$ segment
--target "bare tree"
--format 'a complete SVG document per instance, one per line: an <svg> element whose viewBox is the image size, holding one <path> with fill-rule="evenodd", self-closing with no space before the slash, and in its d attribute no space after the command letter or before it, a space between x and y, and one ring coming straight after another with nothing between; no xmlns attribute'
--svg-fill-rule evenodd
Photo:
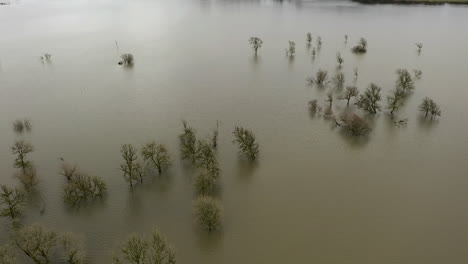
<svg viewBox="0 0 468 264"><path fill-rule="evenodd" d="M194 203L194 207L195 217L198 223L209 231L213 231L220 228L222 219L223 209L221 203L217 200L211 197L207 196L200 196Z"/></svg>
<svg viewBox="0 0 468 264"><path fill-rule="evenodd" d="M182 159L189 159L194 165L196 162L196 156L198 151L197 148L197 144L196 146L197 141L195 133L195 131L192 127L188 126L187 122L184 120L182 121L184 129L184 130L183 134L179 135L180 143L180 147Z"/></svg>
<svg viewBox="0 0 468 264"><path fill-rule="evenodd" d="M22 210L24 206L26 196L23 192L16 188L10 188L5 185L0 185L0 216L8 217L14 220L22 215Z"/></svg>
<svg viewBox="0 0 468 264"><path fill-rule="evenodd" d="M216 157L213 149L212 146L209 141L203 141L199 140L198 143L198 151L196 159L197 161L197 167L205 169L208 173L212 174L214 177L218 177L220 173L220 171Z"/></svg>
<svg viewBox="0 0 468 264"><path fill-rule="evenodd" d="M161 174L163 169L168 167L172 164L170 156L166 146L165 146L161 144L156 144L155 142L152 142L148 143L142 148L141 153L145 162L149 162L158 169L158 173Z"/></svg>
<svg viewBox="0 0 468 264"><path fill-rule="evenodd" d="M219 179L210 173L202 172L195 177L194 186L197 194L200 195L210 195L213 191L217 183L218 180Z"/></svg>
<svg viewBox="0 0 468 264"><path fill-rule="evenodd" d="M29 143L24 141L25 140L20 140L15 142L11 149L13 154L17 155L17 156L14 163L14 167L22 169L24 172L27 168L31 167L31 162L26 159L27 154L28 154L34 151L34 147Z"/></svg>
<svg viewBox="0 0 468 264"><path fill-rule="evenodd" d="M155 229L149 239L134 234L127 238L127 239L120 247L116 256L114 256L114 263L119 264L125 263L138 264L176 264L175 252L164 236L159 231Z"/></svg>
<svg viewBox="0 0 468 264"><path fill-rule="evenodd" d="M381 109L380 105L377 103L381 100L381 96L380 94L381 88L372 82L363 94L361 94L359 99L356 103L357 106L362 109L372 114L374 114Z"/></svg>
<svg viewBox="0 0 468 264"><path fill-rule="evenodd" d="M83 238L78 236L73 233L69 232L65 233L59 235L59 238L61 246L60 250L61 250L63 256L62 257L63 261L68 264L82 264L86 263L85 258L86 256L83 245Z"/></svg>
<svg viewBox="0 0 468 264"><path fill-rule="evenodd" d="M366 53L367 51L367 40L364 38L360 38L360 39L357 44L357 45L352 48L352 52L355 53L359 54Z"/></svg>
<svg viewBox="0 0 468 264"><path fill-rule="evenodd" d="M129 182L131 188L132 186L133 188L133 182L138 181L139 177L141 182L142 182L142 171L141 166L137 161L138 157L137 154L137 150L130 144L126 144L121 147L121 154L125 162L120 165L120 169L124 174L124 176L125 180Z"/></svg>
<svg viewBox="0 0 468 264"><path fill-rule="evenodd" d="M421 79L423 72L421 70L415 69L413 71L414 75L414 78L417 79Z"/></svg>
<svg viewBox="0 0 468 264"><path fill-rule="evenodd" d="M262 47L263 42L260 38L256 37L251 37L250 36L249 41L255 53L256 56L257 54L258 49Z"/></svg>
<svg viewBox="0 0 468 264"><path fill-rule="evenodd" d="M346 100L347 100L347 106L349 106L349 103L352 97L357 97L359 93L359 91L357 87L353 86L347 86L341 99Z"/></svg>
<svg viewBox="0 0 468 264"><path fill-rule="evenodd" d="M317 114L315 113L319 112L320 106L318 106L318 103L316 99L312 99L314 100L309 101L308 106L309 104L309 110L310 110L312 114Z"/></svg>
<svg viewBox="0 0 468 264"><path fill-rule="evenodd" d="M233 143L237 144L239 147L242 153L246 155L251 161L255 160L258 157L259 153L259 146L257 142L256 141L255 137L251 131L246 129L242 127L238 127L236 126L233 132L234 136L234 138Z"/></svg>
<svg viewBox="0 0 468 264"><path fill-rule="evenodd" d="M24 129L24 126L23 121L18 119L13 122L13 128L16 133L22 133Z"/></svg>

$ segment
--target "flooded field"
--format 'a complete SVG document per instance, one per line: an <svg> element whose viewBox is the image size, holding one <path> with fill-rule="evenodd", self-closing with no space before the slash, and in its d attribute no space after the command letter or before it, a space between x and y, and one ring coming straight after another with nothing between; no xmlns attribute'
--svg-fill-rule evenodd
<svg viewBox="0 0 468 264"><path fill-rule="evenodd" d="M11 146L17 139L25 139L36 147L29 157L35 164L40 181L27 204L21 224L39 223L58 231L71 231L85 236L88 263L111 263L113 250L131 233L149 233L157 227L175 248L178 263L209 264L263 263L382 264L413 264L468 263L468 229L468 94L468 33L468 8L461 6L366 6L347 1L254 1L215 0L93 1L23 0L0 6L0 183L19 187ZM356 85L362 93L372 81L382 88L382 111L370 117L351 104L349 108L369 120L372 130L366 137L354 138L330 121L310 114L307 103L314 98L325 107L328 88L322 89L306 82L321 68L332 76L337 72L336 52L343 56L346 85ZM216 152L221 171L219 197L224 207L222 229L207 233L194 222L192 204L196 196L193 186L194 167L180 158L178 135L183 132L182 119L194 127L199 138L208 138L219 120L219 145ZM174 165L161 175L145 175L145 182L130 189L119 168L122 161L120 149L124 143L139 147L153 140L167 145ZM77 164L83 172L101 177L107 184L107 194L103 200L76 209L63 202L64 177L59 174L61 159ZM415 82L415 89L395 116L397 120L407 119L407 125L396 125L386 109L386 97L394 87L397 68L420 69L423 77ZM260 146L260 155L254 164L240 157L232 135L235 126L243 126L253 131ZM417 110L424 96L434 99L442 109L442 115L432 120ZM306 44L306 32L311 32L315 48L317 36L321 36L323 43L314 60ZM19 134L13 131L13 121L24 118L31 120L32 131ZM9 220L4 217L0 221L0 244L7 243L10 233ZM368 40L367 54L355 55L350 50L362 36ZM121 53L132 53L135 57L134 67L117 65ZM263 44L255 57L248 40L252 36L261 37ZM289 41L296 41L296 54L292 59L284 55ZM333 111L338 114L346 109L346 101L334 100ZM51 62L39 59L44 53L51 53ZM425 43L420 55L415 45L419 42ZM354 67L359 68L359 77L354 83ZM19 263L30 263L20 256Z"/></svg>

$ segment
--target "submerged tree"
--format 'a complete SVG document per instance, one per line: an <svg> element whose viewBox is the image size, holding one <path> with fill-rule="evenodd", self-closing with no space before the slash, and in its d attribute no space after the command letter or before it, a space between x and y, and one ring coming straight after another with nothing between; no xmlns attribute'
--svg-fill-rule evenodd
<svg viewBox="0 0 468 264"><path fill-rule="evenodd" d="M215 150L216 149L218 144L219 128L219 123L217 120L216 124L216 128L213 130L213 134L211 138L212 146Z"/></svg>
<svg viewBox="0 0 468 264"><path fill-rule="evenodd" d="M372 82L363 94L361 94L359 99L355 104L360 108L372 114L374 114L381 109L380 105L377 103L381 100L381 96L380 94L381 88Z"/></svg>
<svg viewBox="0 0 468 264"><path fill-rule="evenodd" d="M24 141L25 140L20 140L15 142L11 149L13 154L17 155L17 156L14 163L14 167L22 169L22 171L26 171L26 169L32 167L31 162L26 159L27 154L28 154L34 151L34 147L29 143Z"/></svg>
<svg viewBox="0 0 468 264"><path fill-rule="evenodd" d="M260 38L256 37L251 37L250 36L249 41L255 53L256 56L257 54L258 49L262 47L263 42Z"/></svg>
<svg viewBox="0 0 468 264"><path fill-rule="evenodd" d="M346 45L348 41L348 35L344 35L345 43Z"/></svg>
<svg viewBox="0 0 468 264"><path fill-rule="evenodd" d="M102 198L107 190L105 182L101 178L94 176L90 176L80 173L76 173L71 179L65 186L64 195L64 200L68 203L74 205L78 205L82 202L91 201L98 198Z"/></svg>
<svg viewBox="0 0 468 264"><path fill-rule="evenodd" d="M349 106L349 103L352 97L357 97L359 93L359 91L357 87L353 86L347 86L344 92L344 93L341 98L342 100L346 100L347 102L347 106Z"/></svg>
<svg viewBox="0 0 468 264"><path fill-rule="evenodd" d="M142 183L142 174L143 174L141 166L137 161L138 157L137 154L137 150L130 144L126 144L121 147L121 154L125 162L120 165L120 170L124 173L124 177L126 181L128 181L130 185L130 187L133 187L133 183L134 181L138 181L139 178Z"/></svg>
<svg viewBox="0 0 468 264"><path fill-rule="evenodd" d="M421 79L421 77L423 73L421 70L417 69L413 69L414 77L416 79Z"/></svg>
<svg viewBox="0 0 468 264"><path fill-rule="evenodd" d="M415 88L413 79L409 71L405 69L398 69L396 72L397 76L396 85L397 90L401 90L402 94L404 95L411 91Z"/></svg>
<svg viewBox="0 0 468 264"><path fill-rule="evenodd" d="M397 88L397 89L394 90L390 96L387 96L387 109L391 110L390 111L390 113L393 117L393 113L398 110L401 106L402 104L402 100L404 97L404 96L401 90Z"/></svg>
<svg viewBox="0 0 468 264"><path fill-rule="evenodd" d="M423 46L423 44L421 43L415 43L415 44L418 49L418 54L420 54L422 50Z"/></svg>
<svg viewBox="0 0 468 264"><path fill-rule="evenodd" d="M332 79L332 83L333 83L335 88L338 89L342 89L344 85L345 81L345 77L344 73L340 72L337 72L335 76Z"/></svg>
<svg viewBox="0 0 468 264"><path fill-rule="evenodd" d="M289 48L286 49L286 55L290 57L293 57L295 54L295 42L293 41L289 41Z"/></svg>
<svg viewBox="0 0 468 264"><path fill-rule="evenodd" d="M134 64L134 57L133 55L128 53L129 54L122 54L121 57L122 60L117 64L121 65L125 65L130 66Z"/></svg>
<svg viewBox="0 0 468 264"><path fill-rule="evenodd" d="M155 229L152 233L151 237L148 239L139 236L135 234L130 236L119 248L116 256L114 256L114 263L119 264L125 263L138 264L175 264L176 262L175 253L171 246L163 235L159 231Z"/></svg>
<svg viewBox="0 0 468 264"><path fill-rule="evenodd" d="M200 141L202 140L198 141L198 150L196 158L197 163L196 164L199 168L203 168L204 169L209 173L216 177L218 177L220 171L217 160L215 154L215 153L209 141Z"/></svg>
<svg viewBox="0 0 468 264"><path fill-rule="evenodd" d="M259 153L259 146L257 142L256 141L255 137L251 131L246 129L242 127L238 127L236 126L233 132L234 136L234 138L233 143L237 144L239 147L241 152L245 155L252 161L256 159Z"/></svg>
<svg viewBox="0 0 468 264"><path fill-rule="evenodd" d="M357 45L352 48L352 52L355 53L359 54L366 53L367 51L367 40L364 38L360 38L360 39L357 44Z"/></svg>
<svg viewBox="0 0 468 264"><path fill-rule="evenodd" d="M367 121L356 114L352 113L344 113L340 118L341 123L336 123L344 128L354 136L362 136L367 134L370 130L369 123L368 125Z"/></svg>
<svg viewBox="0 0 468 264"><path fill-rule="evenodd" d="M37 224L30 226L21 228L16 234L14 239L17 247L32 261L37 264L47 264L52 263L52 259L58 251L63 260L68 264L80 264L84 263L85 255L81 248L82 246L79 241L72 238L71 234L61 234Z"/></svg>
<svg viewBox="0 0 468 264"><path fill-rule="evenodd" d="M332 106L333 100L333 94L334 93L331 92L327 93L327 97L326 102L330 103L329 104L329 108L333 107Z"/></svg>
<svg viewBox="0 0 468 264"><path fill-rule="evenodd" d="M314 61L316 54L316 50L314 47L312 50L312 58Z"/></svg>
<svg viewBox="0 0 468 264"><path fill-rule="evenodd" d="M5 185L0 185L0 216L8 217L13 220L17 218L22 215L22 211L25 202L26 196L23 192L16 188L10 188Z"/></svg>
<svg viewBox="0 0 468 264"><path fill-rule="evenodd" d="M207 172L202 172L196 175L194 182L194 186L197 194L200 195L210 195L213 191L218 181L218 177L217 177L211 173Z"/></svg>
<svg viewBox="0 0 468 264"><path fill-rule="evenodd" d="M318 36L316 41L317 43L317 49L319 49L320 50L322 46L323 42L321 37L319 36Z"/></svg>
<svg viewBox="0 0 468 264"><path fill-rule="evenodd" d="M197 147L196 142L197 144L196 134L195 136L195 131L192 127L188 126L187 122L184 120L182 121L184 129L184 130L183 134L179 135L180 143L180 148L182 159L189 159L194 164L196 163Z"/></svg>
<svg viewBox="0 0 468 264"><path fill-rule="evenodd" d="M22 133L24 129L24 125L22 121L23 120L15 120L13 123L13 127L14 131L18 133Z"/></svg>
<svg viewBox="0 0 468 264"><path fill-rule="evenodd" d="M312 36L310 32L309 31L306 35L306 41L308 46L310 46L312 41Z"/></svg>
<svg viewBox="0 0 468 264"><path fill-rule="evenodd" d="M220 202L212 197L206 196L200 196L194 203L194 211L197 222L210 232L219 228L220 228L222 219L223 208Z"/></svg>
<svg viewBox="0 0 468 264"><path fill-rule="evenodd" d="M316 99L312 99L314 100L309 101L308 106L309 104L309 110L310 110L312 114L316 114L318 112L319 108L318 103Z"/></svg>
<svg viewBox="0 0 468 264"><path fill-rule="evenodd" d="M9 245L3 245L1 246L0 247L0 263L3 264L13 264L17 263L16 258L15 252L13 250L13 246Z"/></svg>
<svg viewBox="0 0 468 264"><path fill-rule="evenodd" d="M58 243L58 236L55 232L44 227L36 224L31 226L25 227L18 231L15 237L15 243L20 250L36 264L47 264L51 263L51 259L53 255L54 250Z"/></svg>
<svg viewBox="0 0 468 264"><path fill-rule="evenodd" d="M149 162L155 167L158 169L158 173L161 174L163 169L168 168L171 164L171 159L169 153L165 145L159 144L154 143L156 142L151 142L142 147L141 154L142 155L145 162Z"/></svg>
<svg viewBox="0 0 468 264"><path fill-rule="evenodd" d="M78 171L78 169L76 165L73 165L68 163L64 163L61 165L61 169L60 174L64 176L68 181L72 180L72 179Z"/></svg>
<svg viewBox="0 0 468 264"><path fill-rule="evenodd" d="M315 78L309 77L307 80L309 83L318 85L319 86L323 86L327 84L328 82L328 72L324 70L320 69L317 72Z"/></svg>
<svg viewBox="0 0 468 264"><path fill-rule="evenodd" d="M359 70L356 66L353 70L354 75L354 79L357 80L359 75Z"/></svg>
<svg viewBox="0 0 468 264"><path fill-rule="evenodd" d="M425 113L425 116L426 118L429 113L431 114L431 118L434 118L435 116L439 116L441 115L441 111L439 106L431 99L427 97L425 98L424 98L422 102L419 106L419 109L420 111Z"/></svg>
<svg viewBox="0 0 468 264"><path fill-rule="evenodd" d="M339 65L339 67L341 67L343 62L344 62L344 61L343 57L342 57L340 52L338 52L336 56L337 61Z"/></svg>

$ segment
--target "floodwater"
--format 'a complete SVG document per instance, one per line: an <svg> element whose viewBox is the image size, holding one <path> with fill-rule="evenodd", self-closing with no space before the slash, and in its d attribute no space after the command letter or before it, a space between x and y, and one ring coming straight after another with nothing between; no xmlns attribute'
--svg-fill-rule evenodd
<svg viewBox="0 0 468 264"><path fill-rule="evenodd" d="M89 263L110 263L112 249L131 232L148 233L156 226L176 248L178 263L211 264L227 263L415 264L468 263L468 231L468 85L468 34L468 8L461 6L367 6L345 1L203 1L173 0L135 1L113 0L98 1L18 0L0 8L0 184L17 185L10 146L19 138L25 138L37 148L30 157L37 167L41 182L22 219L25 224L38 222L59 231L72 231L85 235ZM311 117L306 102L315 98L324 105L326 91L307 85L305 80L320 68L336 72L336 52L342 52L347 85L353 84L353 67L359 67L358 87L362 92L371 81L382 87L383 100L394 86L396 68L419 69L423 71L422 79L416 81L416 89L396 116L408 120L407 126L395 126L386 111L369 118L374 128L367 138L352 139L329 121ZM196 128L200 138L205 138L220 120L220 141L218 156L222 171L220 198L226 210L222 230L209 234L198 227L192 218L192 200L196 197L192 185L194 169L180 160L178 142L182 118ZM175 164L165 175L147 175L144 184L130 190L119 170L121 144L129 143L139 146L152 140L167 144ZM64 178L58 174L61 158L79 165L82 171L102 177L109 185L106 199L84 208L70 209L62 200ZM242 160L232 142L232 130L238 124L253 130L260 144L261 155L255 166ZM442 116L432 121L422 119L416 107L425 96L433 98L442 107ZM315 41L319 34L325 43L313 62L305 43L305 34L310 31ZM11 126L14 119L28 117L34 127L30 133L15 134ZM361 56L353 55L349 49L363 35L369 42L368 54ZM133 52L136 63L131 69L117 65L119 53ZM255 58L248 42L249 36L260 36L265 43ZM290 60L284 56L289 39L296 42L296 56ZM7 220L1 219L0 240L4 243L8 237ZM40 62L39 57L45 53L52 53L52 62ZM345 109L344 102L334 103L335 114ZM421 55L416 52L415 42L425 43ZM39 196L44 198L47 208L42 216ZM344 43L344 34L349 35L348 45Z"/></svg>

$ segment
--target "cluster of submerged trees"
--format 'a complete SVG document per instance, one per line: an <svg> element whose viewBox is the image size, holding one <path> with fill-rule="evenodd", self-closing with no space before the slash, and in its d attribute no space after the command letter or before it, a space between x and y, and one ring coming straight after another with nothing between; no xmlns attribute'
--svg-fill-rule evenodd
<svg viewBox="0 0 468 264"><path fill-rule="evenodd" d="M33 164L28 158L28 154L34 151L34 147L29 143L23 140L17 140L12 147L12 152L15 156L14 167L18 169L17 176L25 188L11 188L5 185L0 185L0 216L9 218L12 222L12 243L4 246L0 247L0 263L16 263L15 258L17 251L21 252L36 264L61 263L77 264L85 262L86 257L83 247L83 242L78 236L71 233L59 233L39 225L23 226L19 221L28 198L29 191L39 182L37 178ZM195 220L208 231L213 231L221 227L223 207L221 203L215 196L221 172L216 156L219 133L219 125L218 121L209 139L197 139L195 130L183 120L183 133L179 135L181 158L190 162L197 168L197 174L194 179L194 186L197 197L193 204ZM114 263L154 263L169 264L176 263L174 250L161 233L156 228L148 239L134 234L128 237L115 252L113 259ZM139 161L138 151L132 144L126 144L121 147L121 154L124 161L120 166L124 178L132 188L136 183L143 183L145 172L149 169L156 169L160 175L173 164L167 146L154 142L150 142L142 146L140 151L143 161ZM96 176L90 176L80 171L77 166L66 162L61 158L63 162L60 169L60 173L66 180L63 194L64 200L68 205L78 206L104 196L106 192L106 184L102 179ZM242 127L235 127L233 134L234 138L233 143L238 145L240 151L249 161L255 161L259 154L259 146L252 132ZM31 123L27 120L16 120L13 125L16 132L22 133L24 129L31 130Z"/></svg>
<svg viewBox="0 0 468 264"><path fill-rule="evenodd" d="M343 113L338 117L333 114L332 107L334 100L345 100L348 107L352 98L356 98L354 104L360 109L370 114L375 114L383 109L379 102L382 100L381 87L372 82L361 95L357 86L348 86L343 90L345 83L345 76L343 72L339 71L330 79L328 72L321 69L316 72L314 77L307 78L307 82L321 88L325 88L331 84L332 88L327 94L325 102L328 104L322 108L316 99L309 101L309 108L312 114L322 114L325 118L334 120L336 125L342 127L355 136L361 136L366 134L370 131L370 127L367 121L362 117L357 114L347 111ZM397 111L403 106L405 100L415 87L414 80L422 77L422 71L415 69L413 70L414 76L406 69L399 69L396 71L397 77L395 88L387 97L387 108L392 118ZM424 113L426 118L430 113L431 119L441 115L440 107L431 99L426 97L419 106L419 110ZM363 54L367 52L368 44L366 38L360 38L356 45L351 48L351 51L356 54ZM249 39L256 56L263 43L259 37L252 37ZM289 48L286 49L286 55L290 57L295 56L295 42L289 40ZM320 50L323 43L322 38L318 35L316 47L312 48L312 59L314 59L316 54L316 50ZM340 70L344 62L343 56L338 51L336 58L338 64L337 68ZM310 32L306 34L306 44L309 49L312 44L312 36ZM416 43L417 51L420 55L423 47L423 43ZM354 67L354 82L358 77L358 69ZM399 120L394 123L404 124L407 120ZM348 41L348 36L344 35L345 43ZM337 97L333 93L339 93Z"/></svg>

